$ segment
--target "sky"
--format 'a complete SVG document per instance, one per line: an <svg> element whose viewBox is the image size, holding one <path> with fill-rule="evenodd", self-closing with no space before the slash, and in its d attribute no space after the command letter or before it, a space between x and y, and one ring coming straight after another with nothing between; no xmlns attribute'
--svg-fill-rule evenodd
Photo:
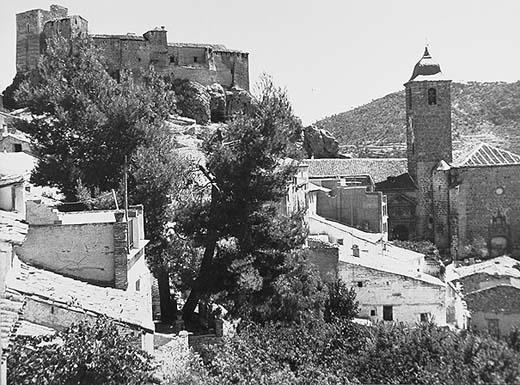
<svg viewBox="0 0 520 385"><path fill-rule="evenodd" d="M130 32L141 34L157 26L166 26L169 42L219 43L231 48L249 52L250 82L254 84L262 72L271 75L277 85L286 88L296 114L308 125L319 119L357 107L392 92L399 91L411 75L414 64L421 58L426 43L434 60L438 61L446 77L455 81L516 81L520 79L520 30L519 26L520 0L471 1L461 0L337 0L183 0L148 0L144 1L126 0L58 0L53 3L67 6L71 15L80 15L88 20L90 33L123 34ZM53 2L37 0L0 0L0 92L10 84L15 74L15 14L37 8L48 9Z"/></svg>

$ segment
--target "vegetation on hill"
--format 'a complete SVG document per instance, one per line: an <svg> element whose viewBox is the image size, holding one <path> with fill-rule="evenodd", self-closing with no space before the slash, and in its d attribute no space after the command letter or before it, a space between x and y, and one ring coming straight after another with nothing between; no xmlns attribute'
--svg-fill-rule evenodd
<svg viewBox="0 0 520 385"><path fill-rule="evenodd" d="M520 139L518 134L520 130L520 81L515 83L495 82L452 83L452 121L453 139L457 141L469 135L488 141L514 152L520 153ZM332 133L342 146L353 145L360 147L371 145L385 145L406 142L405 97L404 90L382 97L360 107L325 118L315 123L317 127L325 129Z"/></svg>

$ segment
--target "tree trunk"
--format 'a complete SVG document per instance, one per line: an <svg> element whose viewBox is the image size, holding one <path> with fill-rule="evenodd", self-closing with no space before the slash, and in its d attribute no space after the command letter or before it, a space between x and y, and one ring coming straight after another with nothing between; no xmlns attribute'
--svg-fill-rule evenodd
<svg viewBox="0 0 520 385"><path fill-rule="evenodd" d="M198 276L194 283L191 291L182 311L185 324L189 323L193 316L194 311L204 291L204 283L212 261L216 246L217 238L215 230L212 230L208 237Z"/></svg>
<svg viewBox="0 0 520 385"><path fill-rule="evenodd" d="M218 192L214 184L212 185L212 197L209 215L208 228L208 233L205 242L205 249L198 275L193 285L189 296L183 308L183 319L186 325L192 320L193 314L204 291L205 278L209 272L209 268L213 258L218 238L216 227L217 219L215 213L215 204ZM210 181L212 179L207 175L206 175Z"/></svg>
<svg viewBox="0 0 520 385"><path fill-rule="evenodd" d="M159 291L161 314L161 320L164 322L171 322L175 321L177 311L176 306L176 302L172 298L170 293L170 289L169 274L167 269L163 266L158 270L157 276Z"/></svg>

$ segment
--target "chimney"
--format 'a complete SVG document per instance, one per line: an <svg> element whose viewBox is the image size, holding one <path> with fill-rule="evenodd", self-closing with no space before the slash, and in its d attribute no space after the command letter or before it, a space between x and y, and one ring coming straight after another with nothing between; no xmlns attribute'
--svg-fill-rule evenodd
<svg viewBox="0 0 520 385"><path fill-rule="evenodd" d="M128 253L127 239L128 235L128 225L126 221L124 221L124 211L118 211L114 213L116 221L113 226L114 242L114 286L118 289L126 290L128 286L128 267L127 263Z"/></svg>

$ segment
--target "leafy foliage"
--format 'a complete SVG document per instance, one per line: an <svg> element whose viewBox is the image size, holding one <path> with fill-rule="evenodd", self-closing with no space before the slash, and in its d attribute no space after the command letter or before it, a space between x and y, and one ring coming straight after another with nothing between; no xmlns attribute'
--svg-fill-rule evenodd
<svg viewBox="0 0 520 385"><path fill-rule="evenodd" d="M147 353L136 347L136 343L127 335L121 332L118 326L112 322L99 317L95 323L80 322L72 325L63 331L50 336L28 337L17 337L8 358L8 383L13 384L54 384L58 385L103 384L111 385L124 384L142 384L149 380L152 368L151 359Z"/></svg>
<svg viewBox="0 0 520 385"><path fill-rule="evenodd" d="M354 288L348 288L344 281L338 279L327 284L328 292L328 297L325 304L325 309L324 318L326 322L331 322L337 319L343 319L350 320L356 316L359 311L359 303L355 300L356 294Z"/></svg>
<svg viewBox="0 0 520 385"><path fill-rule="evenodd" d="M138 146L146 139L145 132L146 127L160 124L174 105L174 95L160 78L152 73L144 75L139 85L127 74L122 74L119 82L112 78L105 69L103 60L88 38L76 38L71 41L57 37L47 42L47 53L40 61L37 73L22 82L16 94L19 104L28 107L34 118L29 122L21 121L19 128L32 136L39 162L32 179L38 184L56 186L70 199L75 197L78 180L93 192L96 187L102 192L119 187L125 157L133 154Z"/></svg>
<svg viewBox="0 0 520 385"><path fill-rule="evenodd" d="M511 83L497 82L480 83L475 81L466 83L452 83L452 125L453 137L455 141L465 135L488 134L486 140L490 139L498 145L516 153L520 153L520 141L517 134L520 124L520 82ZM368 145L381 145L406 142L405 117L405 98L404 91L399 91L383 97L349 111L336 114L316 122L317 127L325 129L332 133L341 145L354 145L361 147Z"/></svg>
<svg viewBox="0 0 520 385"><path fill-rule="evenodd" d="M254 105L244 114L238 116L225 128L204 143L204 151L207 157L205 175L211 187L210 199L204 199L186 207L177 218L178 230L203 247L204 253L199 272L183 310L186 319L190 318L200 298L219 294L231 303L232 309L243 309L246 303L268 298L273 291L274 283L280 275L294 268L287 264L292 251L303 243L305 232L299 215L292 218L282 217L279 212L279 202L286 195L287 182L295 172L295 164L283 162L291 148L290 139L301 127L299 120L294 116L285 91L275 87L269 79L265 79Z"/></svg>
<svg viewBox="0 0 520 385"><path fill-rule="evenodd" d="M282 383L299 384L453 384L515 384L520 380L520 354L505 343L488 336L480 336L469 333L457 333L426 323L410 327L394 324L379 324L373 327L366 327L343 320L330 323L317 322L290 326L281 324L251 325L241 330L237 336L206 353L210 379L206 383L234 383L267 384L282 378Z"/></svg>

